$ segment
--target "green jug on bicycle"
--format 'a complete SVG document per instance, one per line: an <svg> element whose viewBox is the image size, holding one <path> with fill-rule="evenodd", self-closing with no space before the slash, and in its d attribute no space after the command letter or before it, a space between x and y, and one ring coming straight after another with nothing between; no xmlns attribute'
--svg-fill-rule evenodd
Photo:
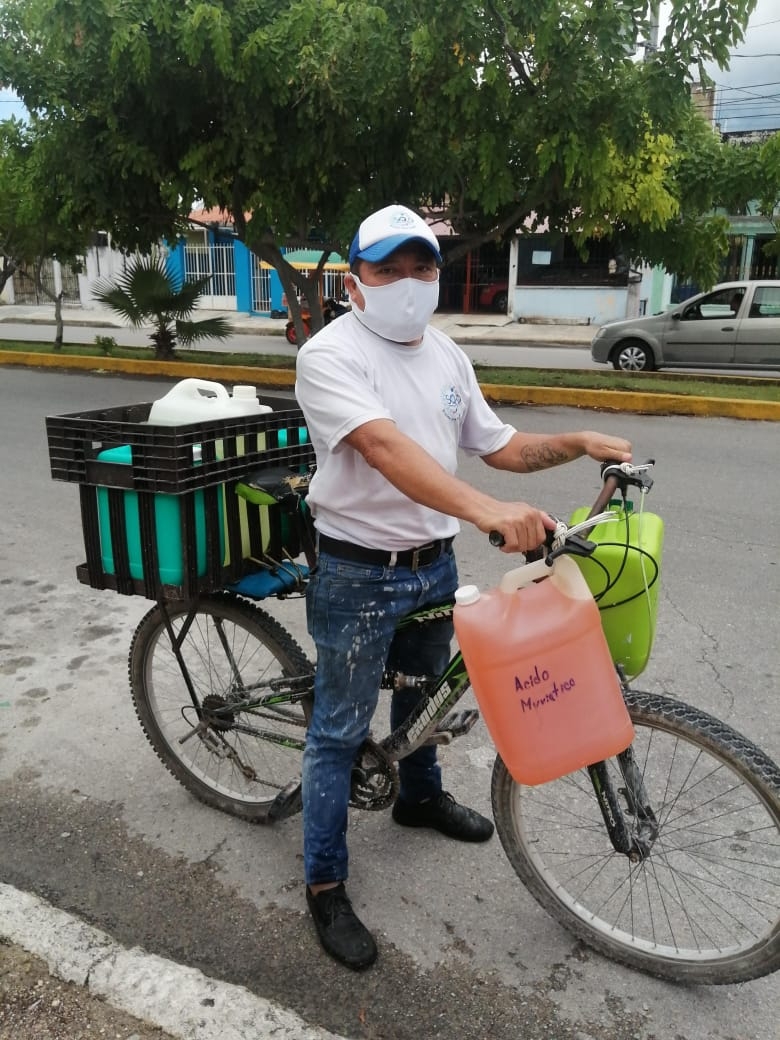
<svg viewBox="0 0 780 1040"><path fill-rule="evenodd" d="M614 662L622 668L626 678L632 679L643 671L649 659L654 639L657 615L664 528L661 517L653 513L633 510L627 501L625 508L620 502L617 520L599 524L586 534L587 539L598 545L590 557L574 557L598 605L602 625ZM571 527L587 518L588 508L582 508L575 511L570 520Z"/></svg>

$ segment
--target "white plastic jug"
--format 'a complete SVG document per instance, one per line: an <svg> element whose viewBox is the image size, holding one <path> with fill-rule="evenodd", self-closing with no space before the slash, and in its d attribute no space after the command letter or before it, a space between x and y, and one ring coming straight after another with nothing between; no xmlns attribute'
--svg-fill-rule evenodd
<svg viewBox="0 0 780 1040"><path fill-rule="evenodd" d="M188 378L178 382L161 398L153 402L150 412L148 422L155 425L179 425L230 417L237 414L226 387L219 383L196 378ZM251 414L252 408L248 404L245 414Z"/></svg>
<svg viewBox="0 0 780 1040"><path fill-rule="evenodd" d="M237 415L263 414L272 411L272 407L259 403L256 387L249 385L234 385L232 395L228 396L231 410L230 415Z"/></svg>

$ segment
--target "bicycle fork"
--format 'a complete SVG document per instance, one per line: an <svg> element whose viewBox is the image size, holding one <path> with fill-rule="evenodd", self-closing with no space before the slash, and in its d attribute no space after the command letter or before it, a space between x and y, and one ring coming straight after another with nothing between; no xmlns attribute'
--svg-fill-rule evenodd
<svg viewBox="0 0 780 1040"><path fill-rule="evenodd" d="M617 852L627 855L632 864L648 858L659 831L657 819L648 799L641 772L636 762L632 747L616 755L626 787L615 788L604 761L588 766L588 771L611 843ZM621 805L618 795L622 796L625 803L625 810ZM633 826L625 817L633 818Z"/></svg>

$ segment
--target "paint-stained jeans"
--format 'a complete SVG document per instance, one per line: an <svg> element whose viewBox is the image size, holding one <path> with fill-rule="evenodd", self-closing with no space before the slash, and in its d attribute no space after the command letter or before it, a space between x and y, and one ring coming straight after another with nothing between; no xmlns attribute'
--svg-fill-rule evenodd
<svg viewBox="0 0 780 1040"><path fill-rule="evenodd" d="M357 751L366 737L378 700L381 676L385 666L411 674L439 675L449 660L453 630L451 620L411 627L395 635L396 621L413 610L450 599L458 583L454 556L444 552L435 562L414 572L406 568L389 568L351 563L321 552L316 573L307 588L307 624L317 649L314 709L303 759L304 862L307 884L344 880L348 877L347 820L351 770ZM422 747L398 764L402 797L413 803L439 793L441 782L435 747ZM421 697L419 689L396 691L391 697L390 724L394 729L410 713Z"/></svg>

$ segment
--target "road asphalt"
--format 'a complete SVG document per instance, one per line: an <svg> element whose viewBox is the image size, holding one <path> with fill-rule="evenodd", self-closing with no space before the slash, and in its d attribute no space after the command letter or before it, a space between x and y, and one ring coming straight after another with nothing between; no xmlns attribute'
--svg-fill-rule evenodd
<svg viewBox="0 0 780 1040"><path fill-rule="evenodd" d="M111 937L36 897L0 882L0 1040L72 1040L83 1035L85 1024L98 1022L100 1034L128 1040L309 1040L340 1040L333 1034L310 1026L294 1014L239 987L208 978L197 970L117 944ZM459 343L588 346L595 330L592 326L568 324L521 324L505 316L486 314L462 315L436 315L433 322ZM678 406L667 403L655 409L661 395L625 394L615 391L568 391L564 388L531 400L546 403L637 411L669 409L694 414L780 420L780 406L766 408L759 402L726 402L734 407L723 410L723 400L674 398ZM230 320L236 334L283 335L285 321L221 312ZM0 323L53 324L53 307L0 306ZM102 327L118 324L108 312L67 309L65 324ZM508 403L512 400L529 401L529 388L491 388L491 398ZM67 988L47 989L46 971ZM0 347L0 364L20 364L20 355L3 357ZM117 366L120 371L140 370L136 361ZM57 358L57 367L65 367L75 359ZM224 379L235 382L236 371L227 369ZM32 351L21 363L36 365ZM99 363L105 370L114 359L104 358ZM152 374L171 374L171 365ZM602 394L603 404L587 395Z"/></svg>

